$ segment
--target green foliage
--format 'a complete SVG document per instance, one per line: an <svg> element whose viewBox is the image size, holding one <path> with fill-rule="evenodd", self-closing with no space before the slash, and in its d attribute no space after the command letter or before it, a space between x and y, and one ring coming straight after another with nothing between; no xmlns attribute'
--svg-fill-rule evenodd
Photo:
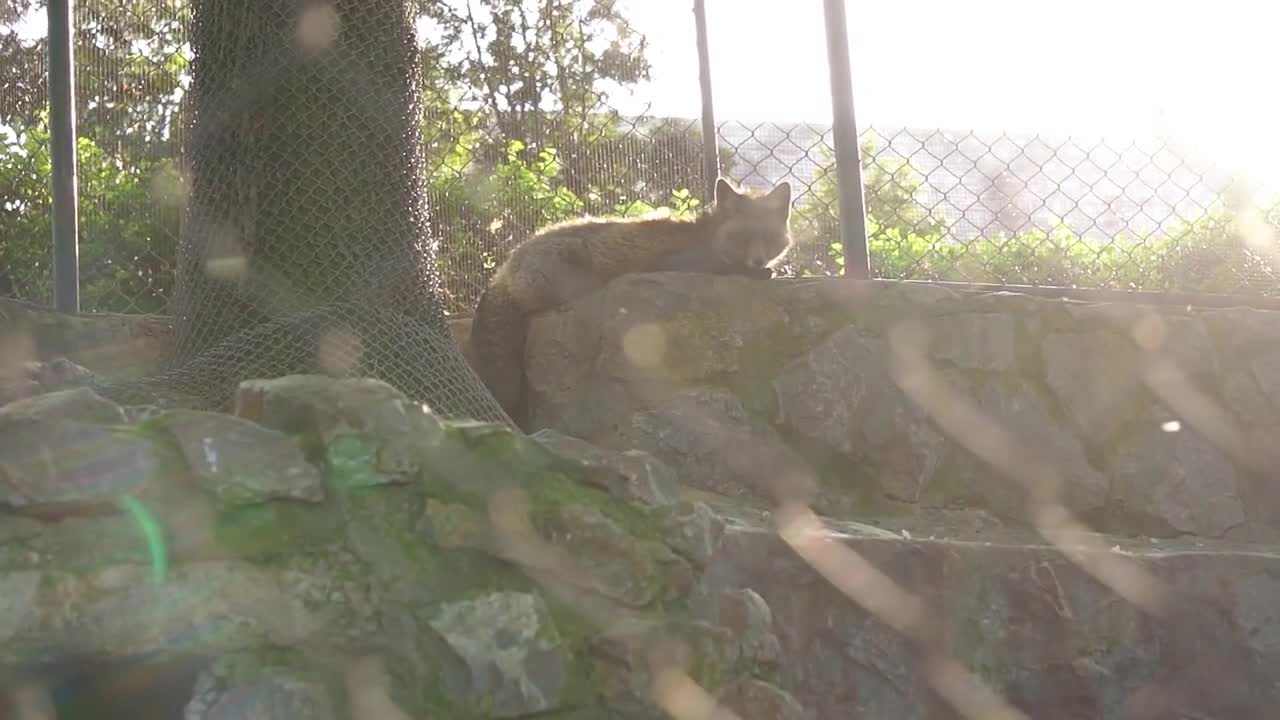
<svg viewBox="0 0 1280 720"><path fill-rule="evenodd" d="M428 202L450 312L469 311L490 275L512 246L549 224L585 214L692 213L702 200L701 138L696 123L676 120L650 121L641 126L609 110L613 94L648 76L644 39L632 31L615 3L590 0L418 0L412 3L424 32L422 80ZM160 312L171 287L179 208L171 201L188 64L183 43L190 4L87 1L77 4L77 33L82 303L89 310ZM1237 218L1223 207L1154 238L1083 239L1064 227L959 240L950 236L947 221L917 201L923 180L906 159L867 143L862 152L872 270L881 277L1003 283L1220 291L1239 291L1243 277L1272 277L1272 267L1237 241ZM43 45L19 40L11 27L38 3L16 0L0 6L0 144L0 266L11 275L19 296L44 301L51 297L48 133L42 115ZM793 224L798 246L791 269L797 275L834 275L842 271L836 179L828 157L814 184L798 196ZM1271 207L1263 224L1280 229L1280 211ZM721 167L732 176L731 150L721 146Z"/></svg>
<svg viewBox="0 0 1280 720"><path fill-rule="evenodd" d="M664 207L689 212L699 200L687 188L702 188L700 134L693 122L654 121L639 131L610 109L612 94L649 76L644 42L613 3L576 0L421 0L411 3L423 31L423 125L428 196L445 288L453 292L450 311L469 311L489 274L511 246L546 224L586 213L640 214ZM83 306L90 310L153 310L170 284L177 211L156 205L149 178L178 155L188 61L184 44L190 3L145 4L87 0L76 4L79 121L82 136L81 207ZM0 124L17 129L3 149L5 224L0 260L14 277L20 297L49 299L48 172L27 159L40 135L38 114L43 88L43 44L20 41L12 29L19 19L38 10L32 0L15 0L0 17L0 57L6 91L0 94Z"/></svg>
<svg viewBox="0 0 1280 720"><path fill-rule="evenodd" d="M1014 234L996 233L960 240L949 236L947 224L915 199L923 181L904 159L884 153L868 142L862 149L869 254L874 276L886 278L1068 287L1094 287L1195 292L1240 292L1249 279L1275 277L1271 263L1242 244L1237 215L1220 203L1203 216L1147 237L1085 238L1060 223L1050 231L1032 230ZM794 211L799 275L838 275L843 267L843 247L839 240L838 195L833 166L826 165ZM1274 234L1280 230L1280 203L1271 203L1262 213L1260 225Z"/></svg>
<svg viewBox="0 0 1280 720"><path fill-rule="evenodd" d="M933 217L925 207L916 201L915 196L923 181L904 158L877 155L872 142L864 142L861 149L861 160L868 231L872 238L878 238L881 230L921 238L942 237L946 225ZM839 238L838 190L832 153L827 151L824 166L819 169L814 183L794 210L793 226L796 230L797 257L811 260L794 268L802 275L837 275L843 267L843 249L835 238Z"/></svg>
<svg viewBox="0 0 1280 720"><path fill-rule="evenodd" d="M493 123L500 148L510 141L545 136L558 146L572 135L594 136L608 129L593 116L596 110L607 105L605 87L630 85L648 78L649 65L644 53L644 38L633 30L614 2L571 0L421 0L414 4L429 31L424 66L429 68L428 95L462 97L478 106Z"/></svg>
<svg viewBox="0 0 1280 720"><path fill-rule="evenodd" d="M618 189L605 183L586 183L583 195L576 194L563 180L564 167L556 148L535 148L519 140L508 144L501 160L491 169L474 160L482 138L470 135L444 155L446 159L428 177L428 191L435 236L448 239L440 245L439 264L452 309L468 311L490 275L512 247L547 225L582 216L591 205L611 214L634 216L666 209L677 215L695 212L700 202L686 187L669 192L665 203L642 199L617 201Z"/></svg>
<svg viewBox="0 0 1280 720"><path fill-rule="evenodd" d="M172 198L176 174L168 162L144 162L127 166L110 156L89 138L80 138L77 149L79 191L83 199L79 207L81 294L82 306L90 310L149 313L162 311L172 286L172 270L179 211L162 200ZM52 297L51 247L51 164L47 123L43 115L35 125L16 132L0 128L0 268L9 268L19 297L48 302Z"/></svg>

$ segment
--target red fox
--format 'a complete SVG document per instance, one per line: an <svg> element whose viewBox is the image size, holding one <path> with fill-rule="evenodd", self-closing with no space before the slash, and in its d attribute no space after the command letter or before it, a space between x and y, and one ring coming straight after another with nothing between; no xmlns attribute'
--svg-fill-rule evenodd
<svg viewBox="0 0 1280 720"><path fill-rule="evenodd" d="M713 207L691 219L670 218L588 218L565 222L546 228L512 250L504 264L499 267L478 302L471 329L471 350L476 372L509 415L523 427L525 377L523 365L528 319L531 315L570 302L599 289L609 281L624 274L664 271L677 271L744 275L761 278L772 278L772 268L792 246L788 227L792 187L785 181L766 193L740 192L722 178L717 181Z"/></svg>

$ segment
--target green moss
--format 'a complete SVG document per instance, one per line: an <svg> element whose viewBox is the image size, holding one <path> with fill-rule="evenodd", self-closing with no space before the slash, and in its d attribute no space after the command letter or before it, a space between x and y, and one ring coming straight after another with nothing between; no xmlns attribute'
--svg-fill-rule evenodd
<svg viewBox="0 0 1280 720"><path fill-rule="evenodd" d="M547 474L529 488L531 520L536 528L542 528L557 516L561 509L575 505L584 505L596 509L606 518L619 526L624 531L638 540L658 540L661 536L657 522L649 512L618 499L602 491L560 474Z"/></svg>
<svg viewBox="0 0 1280 720"><path fill-rule="evenodd" d="M416 531L399 536L412 573L412 583L428 600L417 611L424 620L438 602L463 600L496 591L536 592L547 600L552 622L571 659L561 705L568 714L598 707L603 668L590 659L589 644L603 632L570 605L553 599L516 567L473 548L488 534L488 498L503 488L519 488L527 494L531 523L541 536L553 542L567 532L582 532L581 516L598 513L597 523L612 523L612 530L601 526L600 536L576 543L570 550L589 563L590 557L582 554L592 545L603 553L599 558L623 569L638 582L657 584L659 597L669 596L676 582L673 564L679 561L662 540L658 520L648 512L583 483L580 468L548 452L540 445L501 426L472 423L445 423L445 439L426 456L421 485L425 499ZM449 705L439 686L419 692L419 704L451 718L476 716Z"/></svg>
<svg viewBox="0 0 1280 720"><path fill-rule="evenodd" d="M239 557L256 558L311 549L330 544L343 536L342 515L332 503L307 503L296 501L277 500L253 505L229 507L219 510L214 520L214 537L221 548L229 550Z"/></svg>
<svg viewBox="0 0 1280 720"><path fill-rule="evenodd" d="M589 648L592 639L599 636L600 630L592 625L574 609L556 602L547 594L542 597L547 604L552 623L566 652L568 662L566 667L565 686L561 694L561 707L567 708L596 706L598 700L599 674L601 669L590 655Z"/></svg>
<svg viewBox="0 0 1280 720"><path fill-rule="evenodd" d="M476 547L483 539L488 530L486 520L470 508L459 504L442 502L434 499L428 499L422 517L426 537L436 545L444 549L467 547Z"/></svg>
<svg viewBox="0 0 1280 720"><path fill-rule="evenodd" d="M687 672L694 681L713 693L726 685L742 669L736 640L730 630L700 621L680 621L672 625L672 632L685 643L689 652Z"/></svg>
<svg viewBox="0 0 1280 720"><path fill-rule="evenodd" d="M427 499L420 486L411 484L353 488L345 494L336 496L335 500L345 515L347 524L364 523L399 536L415 531Z"/></svg>
<svg viewBox="0 0 1280 720"><path fill-rule="evenodd" d="M530 439L516 435L503 426L467 423L447 423L446 430L450 437L428 461L423 474L423 482L427 495L442 502L464 505L487 518L489 497L503 488L519 488L527 493L532 521L536 528L542 527L561 508L576 504L594 507L629 533L645 539L658 539L660 535L657 525L648 513L584 483L585 472L564 461Z"/></svg>
<svg viewBox="0 0 1280 720"><path fill-rule="evenodd" d="M429 552L429 559L422 569L424 578L432 584L433 594L439 596L442 602L455 602L499 591L524 592L537 592L535 583L513 566L478 550L456 549L456 550Z"/></svg>
<svg viewBox="0 0 1280 720"><path fill-rule="evenodd" d="M326 477L332 487L339 490L376 485L385 482L385 478L377 469L377 455L379 444L378 438L363 434L344 434L332 440L326 447L325 455Z"/></svg>
<svg viewBox="0 0 1280 720"><path fill-rule="evenodd" d="M432 447L424 459L422 479L429 495L445 501L458 502L478 510L483 509L492 494L504 488L534 486L556 463L556 458L534 441L514 433L504 425L470 422L452 422L444 424L445 433L442 441Z"/></svg>

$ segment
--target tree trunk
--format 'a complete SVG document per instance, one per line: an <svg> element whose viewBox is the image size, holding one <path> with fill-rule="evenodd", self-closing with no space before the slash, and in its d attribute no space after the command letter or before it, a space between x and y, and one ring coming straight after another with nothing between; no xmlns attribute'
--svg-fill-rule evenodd
<svg viewBox="0 0 1280 720"><path fill-rule="evenodd" d="M185 153L188 205L180 242L174 303L175 343L165 374L135 382L102 386L101 391L120 402L226 408L240 381L303 373L375 377L446 416L510 422L461 355L445 321L434 246L427 227L419 101L419 55L407 0L196 0L193 4L191 121Z"/></svg>
<svg viewBox="0 0 1280 720"><path fill-rule="evenodd" d="M179 261L175 314L179 324L176 362L185 362L232 333L274 318L335 301L393 307L444 330L433 245L428 236L424 199L418 99L418 54L406 0L348 0L334 4L277 0L206 0L195 2L192 31L194 124L186 151L190 195Z"/></svg>

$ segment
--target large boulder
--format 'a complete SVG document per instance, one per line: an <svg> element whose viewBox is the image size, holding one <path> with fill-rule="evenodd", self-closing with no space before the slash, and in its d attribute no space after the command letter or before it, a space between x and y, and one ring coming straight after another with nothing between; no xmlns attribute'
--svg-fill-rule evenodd
<svg viewBox="0 0 1280 720"><path fill-rule="evenodd" d="M728 534L703 581L710 588L750 587L770 609L781 652L776 683L821 718L876 717L930 720L963 716L945 700L938 662L947 657L1027 717L1058 720L1197 717L1266 718L1280 700L1280 615L1271 604L1280 592L1280 554L1215 542L1148 544L1101 537L1067 553L1029 532L954 536L931 540L866 533L854 525L832 523L837 542L851 552L849 561L828 565L837 575L825 578L768 528L741 528ZM896 631L890 621L905 603L890 592L889 582L923 604L915 617L920 626Z"/></svg>
<svg viewBox="0 0 1280 720"><path fill-rule="evenodd" d="M623 277L588 298L534 318L526 351L534 424L616 450L641 449L672 468L681 482L708 492L769 503L783 497L808 499L824 512L851 518L961 508L990 512L1015 525L1033 526L1052 501L1101 530L1124 535L1280 538L1280 492L1270 478L1280 454L1268 438L1280 429L1280 350L1280 313L1083 302L1007 293L961 292L924 284L825 279L796 281L658 273Z"/></svg>

